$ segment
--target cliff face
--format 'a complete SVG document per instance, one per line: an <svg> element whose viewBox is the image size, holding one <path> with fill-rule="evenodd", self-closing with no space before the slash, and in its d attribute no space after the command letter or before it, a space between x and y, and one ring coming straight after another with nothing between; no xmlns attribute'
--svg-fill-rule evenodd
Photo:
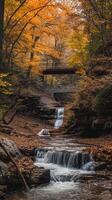
<svg viewBox="0 0 112 200"><path fill-rule="evenodd" d="M112 52L112 48L110 48L109 52L109 56L105 55L101 51L89 62L89 66L87 70L87 75L83 77L78 81L74 94L74 100L72 109L74 113L74 121L72 118L72 122L73 128L71 131L74 133L80 133L84 136L94 137L103 134L111 133L112 131L112 56L111 58Z"/></svg>

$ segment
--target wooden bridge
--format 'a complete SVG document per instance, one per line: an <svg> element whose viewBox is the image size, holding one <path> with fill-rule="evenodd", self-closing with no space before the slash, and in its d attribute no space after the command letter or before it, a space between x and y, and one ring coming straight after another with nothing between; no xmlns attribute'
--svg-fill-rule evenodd
<svg viewBox="0 0 112 200"><path fill-rule="evenodd" d="M71 68L67 67L63 67L49 68L43 70L43 76L46 75L44 76L49 75L71 75L69 74L73 75L75 74L77 70L77 66L75 66ZM74 91L74 85L72 84L68 84L70 85L63 85L52 87L54 86L50 87L49 86L46 88L45 89L46 92L51 94L62 93L73 93Z"/></svg>
<svg viewBox="0 0 112 200"><path fill-rule="evenodd" d="M43 70L43 75L51 75L55 74L53 75L60 74L75 74L77 70L76 71L76 66L71 68L64 67L62 68L63 67L53 68L48 68Z"/></svg>

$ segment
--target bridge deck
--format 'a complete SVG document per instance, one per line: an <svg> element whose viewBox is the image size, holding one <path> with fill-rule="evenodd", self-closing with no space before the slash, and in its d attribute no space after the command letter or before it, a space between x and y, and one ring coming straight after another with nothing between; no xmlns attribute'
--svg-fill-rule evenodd
<svg viewBox="0 0 112 200"><path fill-rule="evenodd" d="M55 69L51 68L45 69L43 71L43 75L47 75L60 74L72 74L76 73L76 68L74 67L72 68L53 68Z"/></svg>

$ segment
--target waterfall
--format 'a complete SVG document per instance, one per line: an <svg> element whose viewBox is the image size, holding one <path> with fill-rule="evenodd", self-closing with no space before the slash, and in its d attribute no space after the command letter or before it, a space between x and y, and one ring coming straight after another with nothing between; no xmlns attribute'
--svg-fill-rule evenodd
<svg viewBox="0 0 112 200"><path fill-rule="evenodd" d="M93 159L92 154L91 154L85 150L80 148L70 149L72 148L69 149L57 147L46 147L42 148L38 148L37 151L36 162L35 164L39 167L43 167L46 169L50 169L51 184L55 185L62 183L63 185L67 183L68 183L68 185L74 182L77 182L79 178L80 180L81 175L87 174L89 173L90 174L94 173L94 163Z"/></svg>
<svg viewBox="0 0 112 200"><path fill-rule="evenodd" d="M41 149L37 150L37 159L36 157L37 162L50 163L62 166L67 168L82 169L84 165L85 167L86 165L86 164L93 161L92 156L92 155L87 152L83 151L66 151L62 150L64 151L52 150ZM83 168L86 169L86 167Z"/></svg>
<svg viewBox="0 0 112 200"><path fill-rule="evenodd" d="M44 157L47 152L47 150L45 149L40 148L37 150L36 157L36 162L40 162L38 163L44 162Z"/></svg>
<svg viewBox="0 0 112 200"><path fill-rule="evenodd" d="M61 108L57 108L56 113L56 117L55 126L54 124L55 129L57 129L61 127L63 123L64 113L64 107L59 107Z"/></svg>

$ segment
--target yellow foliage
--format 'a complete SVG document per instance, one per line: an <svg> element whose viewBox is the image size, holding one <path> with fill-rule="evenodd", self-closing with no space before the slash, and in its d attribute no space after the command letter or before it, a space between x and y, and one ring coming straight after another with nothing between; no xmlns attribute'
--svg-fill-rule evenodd
<svg viewBox="0 0 112 200"><path fill-rule="evenodd" d="M69 5L67 5L64 1L60 2L58 2L54 0L27 0L23 5L13 17L6 31L6 36L7 40L5 40L10 42L6 43L6 47L10 52L10 48L11 50L13 43L14 45L13 50L13 63L16 63L18 66L27 70L29 66L32 66L32 72L36 73L40 73L40 69L42 65L43 55L47 55L57 59L61 59L62 53L60 49L56 47L55 41L59 41L63 42L65 36L67 32L68 34L68 17L71 13L71 9ZM10 2L9 4L7 0L6 7L6 18L10 18L10 17L14 11L11 6L15 7L19 6L19 3L14 1ZM18 35L19 35L20 33L20 36L18 40ZM17 40L18 41L14 44L15 43L13 42Z"/></svg>
<svg viewBox="0 0 112 200"><path fill-rule="evenodd" d="M75 2L63 0L64 1L48 0L27 0L23 5L13 17L10 22L5 34L6 34L6 47L7 51L12 50L12 63L26 71L30 68L28 67L31 66L31 71L36 74L40 74L43 68L47 62L47 58L52 59L52 65L57 59L61 64L61 62L66 63L71 66L75 64L84 65L87 57L86 50L86 46L88 42L88 38L86 34L84 34L84 22L80 20L77 11L78 7L76 6L79 5ZM12 0L9 4L7 0L6 12L5 15L6 15L6 19L10 19L11 16L14 11L11 6L16 7L20 5L19 3ZM79 74L84 74L84 70L79 68Z"/></svg>
<svg viewBox="0 0 112 200"><path fill-rule="evenodd" d="M71 65L79 64L80 67L81 65L84 66L87 60L87 49L86 49L88 42L89 42L88 37L84 32L83 30L75 30L71 35L68 41L68 45L71 50L71 51L68 58L68 64Z"/></svg>
<svg viewBox="0 0 112 200"><path fill-rule="evenodd" d="M0 73L0 93L7 94L9 94L10 93L8 89L11 85L8 81L5 80L6 77L7 79L8 74L4 73Z"/></svg>

